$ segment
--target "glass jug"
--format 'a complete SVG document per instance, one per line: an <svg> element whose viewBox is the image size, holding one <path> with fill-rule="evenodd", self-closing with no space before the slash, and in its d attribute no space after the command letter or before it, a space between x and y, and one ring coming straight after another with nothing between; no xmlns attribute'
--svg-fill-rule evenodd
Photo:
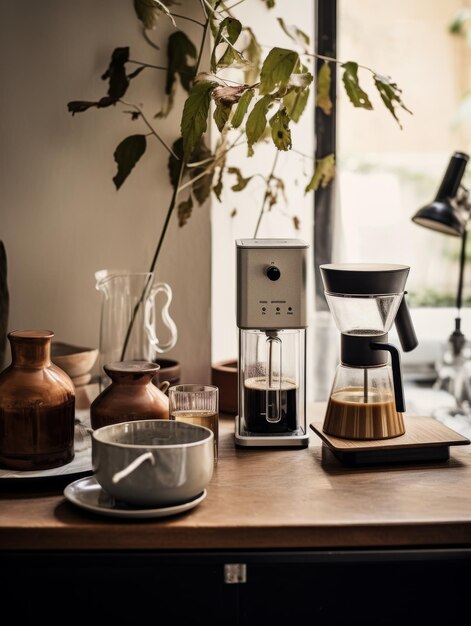
<svg viewBox="0 0 471 626"><path fill-rule="evenodd" d="M172 298L172 291L168 284L155 281L154 272L133 272L126 270L100 270L95 273L96 287L102 296L99 348L100 352L100 368L101 386L107 386L110 381L102 367L111 362L136 360L154 362L157 355L168 351L175 346L177 339L177 328L169 313L169 308ZM165 329L165 341L158 337L156 324L157 319ZM164 300L159 315L156 296L163 293Z"/></svg>

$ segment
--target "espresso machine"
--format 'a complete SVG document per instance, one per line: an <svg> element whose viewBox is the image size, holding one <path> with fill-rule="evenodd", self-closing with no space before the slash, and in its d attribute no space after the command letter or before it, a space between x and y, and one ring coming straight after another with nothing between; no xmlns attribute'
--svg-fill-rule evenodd
<svg viewBox="0 0 471 626"><path fill-rule="evenodd" d="M239 330L238 381L238 413L235 426L235 442L238 447L306 447L310 438L306 430L306 396L305 391L306 365L306 276L308 243L298 239L243 239L236 241L237 269L237 325Z"/></svg>
<svg viewBox="0 0 471 626"><path fill-rule="evenodd" d="M363 440L387 439L404 434L405 430L403 416L405 406L399 350L388 342L388 332L394 322L404 352L413 350L418 344L406 300L404 288L409 272L409 266L388 264L328 264L320 266L325 295L336 325L341 334L340 358L327 406L323 427L325 433L341 438Z"/></svg>

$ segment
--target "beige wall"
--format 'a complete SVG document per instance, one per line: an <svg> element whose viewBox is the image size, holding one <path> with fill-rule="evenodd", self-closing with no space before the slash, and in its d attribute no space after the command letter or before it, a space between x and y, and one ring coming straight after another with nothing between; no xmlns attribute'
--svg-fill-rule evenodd
<svg viewBox="0 0 471 626"><path fill-rule="evenodd" d="M9 328L43 327L53 329L58 340L89 346L98 346L100 299L94 285L94 271L108 267L145 271L149 266L171 194L167 173L167 153L150 138L147 153L118 192L112 183L115 167L112 154L120 141L129 134L144 132L139 122L133 122L117 108L89 111L73 117L67 111L67 102L74 99L96 99L105 93L106 85L100 78L115 47L130 45L132 58L165 65L165 37L160 38L161 52L154 52L142 40L131 0L52 0L15 2L3 0L0 4L0 74L2 78L2 97L0 101L0 237L6 243L11 300ZM169 355L182 361L184 379L204 382L209 379L210 351L210 235L209 206L197 209L188 224L181 230L173 218L158 266L158 279L169 283L175 295L171 311L179 329L179 341ZM127 99L144 104L144 109L151 118L161 105L164 73L146 69L135 81ZM179 112L156 124L166 141L172 143L179 134ZM198 42L200 27L185 22L185 30ZM163 32L171 32L168 22Z"/></svg>

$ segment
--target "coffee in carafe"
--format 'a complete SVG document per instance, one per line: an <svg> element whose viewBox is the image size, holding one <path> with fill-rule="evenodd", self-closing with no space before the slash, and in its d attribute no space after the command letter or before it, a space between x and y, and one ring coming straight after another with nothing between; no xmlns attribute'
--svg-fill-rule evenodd
<svg viewBox="0 0 471 626"><path fill-rule="evenodd" d="M255 377L247 379L244 383L245 424L248 431L260 433L271 433L295 431L298 427L297 418L297 399L298 389L296 383L290 380L283 380L277 385L269 387L267 377Z"/></svg>

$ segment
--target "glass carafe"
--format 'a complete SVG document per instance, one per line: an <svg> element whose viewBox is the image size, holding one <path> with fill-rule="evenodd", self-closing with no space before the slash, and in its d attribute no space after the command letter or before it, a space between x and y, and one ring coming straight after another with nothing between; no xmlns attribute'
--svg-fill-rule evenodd
<svg viewBox="0 0 471 626"><path fill-rule="evenodd" d="M326 433L350 439L374 440L398 436L405 432L403 417L402 413L397 410L392 368L388 365L368 368L351 367L344 365L338 365L327 407L323 429Z"/></svg>
<svg viewBox="0 0 471 626"><path fill-rule="evenodd" d="M304 366L305 344L305 329L283 329L270 331L248 330L240 330L239 411L246 430L253 433L286 433L299 431L304 425L305 401L304 389L305 375Z"/></svg>
<svg viewBox="0 0 471 626"><path fill-rule="evenodd" d="M133 272L125 270L100 270L95 273L96 287L102 296L99 349L100 349L100 374L102 386L106 386L110 382L103 369L105 364L120 361L141 361L154 362L158 354L165 353L175 346L177 339L177 328L169 313L169 308L172 298L172 291L168 284L155 281L154 272ZM157 326L164 331L164 339L160 338Z"/></svg>

